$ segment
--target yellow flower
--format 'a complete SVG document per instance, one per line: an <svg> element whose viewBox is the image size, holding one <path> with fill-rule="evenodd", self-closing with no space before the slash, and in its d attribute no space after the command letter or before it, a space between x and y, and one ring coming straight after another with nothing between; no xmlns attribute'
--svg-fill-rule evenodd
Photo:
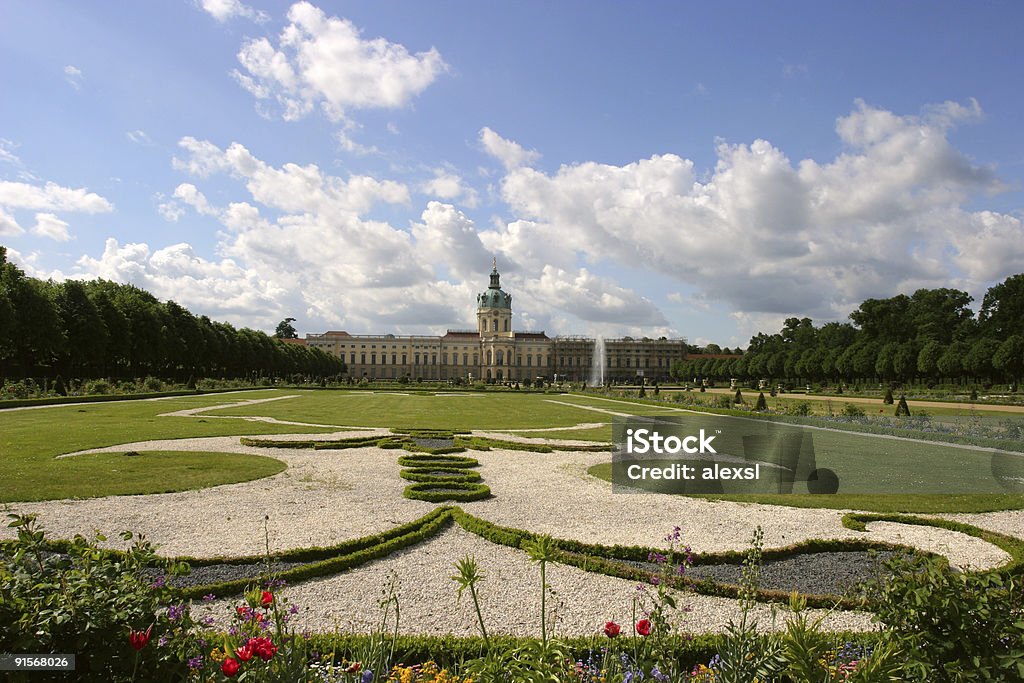
<svg viewBox="0 0 1024 683"><path fill-rule="evenodd" d="M210 656L211 660L215 662L222 662L225 658L225 654L220 648L216 648L211 651Z"/></svg>

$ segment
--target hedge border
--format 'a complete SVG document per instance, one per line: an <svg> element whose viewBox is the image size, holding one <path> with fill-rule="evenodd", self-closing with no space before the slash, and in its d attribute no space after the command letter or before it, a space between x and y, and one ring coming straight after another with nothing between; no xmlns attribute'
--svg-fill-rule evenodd
<svg viewBox="0 0 1024 683"><path fill-rule="evenodd" d="M263 387L242 387L202 390L178 390L163 392L143 392L131 394L106 394L71 396L48 397L21 399L10 399L0 401L0 410L12 408L35 406L68 405L86 403L100 403L133 400L146 400L155 398L168 397L194 396L201 395L238 392L261 391L278 388L271 386Z"/></svg>
<svg viewBox="0 0 1024 683"><path fill-rule="evenodd" d="M398 464L403 467L411 468L427 466L439 466L459 468L474 468L479 466L479 461L473 458L435 454L412 454L398 457Z"/></svg>
<svg viewBox="0 0 1024 683"><path fill-rule="evenodd" d="M424 467L414 467L403 469L399 473L402 478L415 482L466 483L473 483L481 481L481 476L478 472L465 468L437 466L433 467L428 466ZM441 475L433 474L437 472L445 473Z"/></svg>
<svg viewBox="0 0 1024 683"><path fill-rule="evenodd" d="M431 502L453 501L468 502L486 499L492 495L489 486L479 483L437 481L428 481L411 484L405 488L403 494L406 498ZM435 490L442 488L446 490Z"/></svg>
<svg viewBox="0 0 1024 683"><path fill-rule="evenodd" d="M942 518L917 516L895 513L882 514L876 513L849 513L842 518L843 526L854 531L867 532L867 524L876 521L885 521L911 525L936 527L958 532L981 539L998 547L1008 553L1011 558L1010 562L988 571L1004 576L1024 576L1024 540L964 523Z"/></svg>

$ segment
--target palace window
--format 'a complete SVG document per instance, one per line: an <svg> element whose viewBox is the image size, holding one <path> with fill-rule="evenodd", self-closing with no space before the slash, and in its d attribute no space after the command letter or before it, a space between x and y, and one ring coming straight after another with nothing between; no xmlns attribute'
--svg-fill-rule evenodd
<svg viewBox="0 0 1024 683"><path fill-rule="evenodd" d="M392 365L395 365L397 360L397 354L392 352L391 357L391 361ZM403 358L403 363L404 361L404 356Z"/></svg>
<svg viewBox="0 0 1024 683"><path fill-rule="evenodd" d="M402 363L403 365L407 365L408 361L407 360L407 354L403 353L402 356Z"/></svg>
<svg viewBox="0 0 1024 683"><path fill-rule="evenodd" d="M420 355L418 352L414 354L414 365L419 365L420 363Z"/></svg>
<svg viewBox="0 0 1024 683"><path fill-rule="evenodd" d="M356 361L356 355L353 351L350 355L350 363L351 365L355 365Z"/></svg>
<svg viewBox="0 0 1024 683"><path fill-rule="evenodd" d="M498 319L496 318L492 320L492 331L496 332L497 330L498 332Z"/></svg>
<svg viewBox="0 0 1024 683"><path fill-rule="evenodd" d="M366 360L366 354L361 352L360 357L360 364L364 364L365 366Z"/></svg>
<svg viewBox="0 0 1024 683"><path fill-rule="evenodd" d="M371 365L376 365L377 359L377 355L374 351L374 353L371 353Z"/></svg>
<svg viewBox="0 0 1024 683"><path fill-rule="evenodd" d="M527 356L527 367L532 367L532 363L533 357L530 353Z"/></svg>

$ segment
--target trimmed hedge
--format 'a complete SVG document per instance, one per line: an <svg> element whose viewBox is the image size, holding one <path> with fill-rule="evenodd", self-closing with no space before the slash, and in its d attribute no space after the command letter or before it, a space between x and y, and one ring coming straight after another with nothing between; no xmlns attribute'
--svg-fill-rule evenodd
<svg viewBox="0 0 1024 683"><path fill-rule="evenodd" d="M884 514L853 513L843 516L842 523L844 527L857 531L866 532L868 522L885 521L911 525L930 526L958 532L981 539L994 545L1008 553L1012 557L1010 562L991 571L1006 576L1024 576L1024 541L1010 536L971 525L946 519L898 514Z"/></svg>
<svg viewBox="0 0 1024 683"><path fill-rule="evenodd" d="M443 467L464 468L471 468L479 466L479 461L473 458L430 454L418 454L398 457L398 465L409 468L435 466Z"/></svg>
<svg viewBox="0 0 1024 683"><path fill-rule="evenodd" d="M292 583L332 575L362 565L372 560L385 557L397 551L416 544L434 536L452 523L453 519L446 508L439 508L442 512L435 511L420 520L428 520L417 528L399 536L393 536L379 542L354 549L349 552L306 564L274 574L274 578L281 579ZM180 591L182 598L196 598L212 593L221 597L241 594L256 582L251 578L231 580L208 585L185 588ZM380 539L381 535L359 540L363 541Z"/></svg>
<svg viewBox="0 0 1024 683"><path fill-rule="evenodd" d="M411 499L422 500L430 502L455 501L467 502L485 499L491 496L491 492L488 486L478 483L467 483L443 481L433 481L415 483L406 487L403 493L404 497Z"/></svg>
<svg viewBox="0 0 1024 683"><path fill-rule="evenodd" d="M450 482L473 483L481 480L481 475L477 472L465 468L447 467L414 467L401 470L399 475L405 479L416 482L428 482L441 483Z"/></svg>
<svg viewBox="0 0 1024 683"><path fill-rule="evenodd" d="M0 400L0 410L19 407L56 405L133 400L145 400L154 398L187 396L248 391L256 391L276 388L271 386L252 386L205 390L189 389L158 392L150 392L126 394L105 394L74 396L64 396Z"/></svg>
<svg viewBox="0 0 1024 683"><path fill-rule="evenodd" d="M456 437L455 444L474 450L488 451L494 448L500 449L544 453L556 451L602 452L610 450L612 444L602 443L579 445L572 445L533 443L504 440L485 437L474 436L467 438Z"/></svg>

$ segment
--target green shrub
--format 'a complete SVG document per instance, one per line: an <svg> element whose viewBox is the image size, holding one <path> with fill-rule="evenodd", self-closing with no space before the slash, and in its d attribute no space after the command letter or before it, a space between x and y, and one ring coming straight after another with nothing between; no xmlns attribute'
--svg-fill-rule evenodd
<svg viewBox="0 0 1024 683"><path fill-rule="evenodd" d="M184 680L188 671L177 645L186 646L184 641L163 649L156 647L158 638L175 636L182 627L190 625L183 615L172 616L168 608L175 600L171 589L146 569L154 566L171 575L187 572L187 565L158 560L152 545L126 531L121 538L134 541L129 551L122 553L105 552L97 546L107 539L98 533L92 541L79 536L63 545L63 553L53 554L42 530L37 529L34 516L8 515L19 537L6 545L6 553L0 554L0 651L30 653L74 653L76 657L76 680L125 681L134 676L136 680L171 681ZM129 633L143 634L148 632L149 646L136 652L129 644Z"/></svg>
<svg viewBox="0 0 1024 683"><path fill-rule="evenodd" d="M905 398L906 397L901 395L900 399L895 412L895 417L910 417L911 414Z"/></svg>
<svg viewBox="0 0 1024 683"><path fill-rule="evenodd" d="M417 467L400 470L400 476L405 479L417 482L429 482L438 483L451 482L472 483L480 481L481 476L478 472L462 468L433 466L434 467Z"/></svg>
<svg viewBox="0 0 1024 683"><path fill-rule="evenodd" d="M765 396L763 392L759 392L758 398L755 407L755 411L765 411L768 409L767 402Z"/></svg>
<svg viewBox="0 0 1024 683"><path fill-rule="evenodd" d="M454 501L473 501L488 498L491 494L489 486L477 483L446 482L422 482L408 485L403 493L404 497L431 502Z"/></svg>
<svg viewBox="0 0 1024 683"><path fill-rule="evenodd" d="M471 468L479 466L479 463L476 459L465 457L425 454L418 454L398 457L398 463L400 466L413 468L418 467L430 467L434 466L458 468Z"/></svg>
<svg viewBox="0 0 1024 683"><path fill-rule="evenodd" d="M891 561L886 565L892 576L878 582L869 592L873 606L880 620L887 625L906 656L905 670L921 680L936 681L995 681L1024 680L1024 589L1017 580L990 573L962 573L935 559L918 557Z"/></svg>
<svg viewBox="0 0 1024 683"><path fill-rule="evenodd" d="M743 397L740 389L737 389L734 396L733 402L738 405L743 404Z"/></svg>
<svg viewBox="0 0 1024 683"><path fill-rule="evenodd" d="M865 411L855 404L851 403L844 403L843 415L850 417L865 417Z"/></svg>
<svg viewBox="0 0 1024 683"><path fill-rule="evenodd" d="M890 405L894 404L894 397L891 388L887 388L883 400L883 404Z"/></svg>

